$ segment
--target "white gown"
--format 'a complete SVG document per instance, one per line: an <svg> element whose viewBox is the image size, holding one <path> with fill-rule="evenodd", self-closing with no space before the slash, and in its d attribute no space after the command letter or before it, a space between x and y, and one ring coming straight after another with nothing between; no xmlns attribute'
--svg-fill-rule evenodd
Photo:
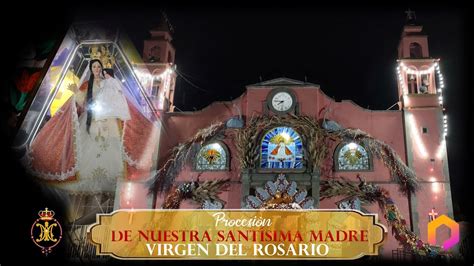
<svg viewBox="0 0 474 266"><path fill-rule="evenodd" d="M122 90L122 86L118 80L114 78L108 78L101 82L102 89L100 89L94 99L94 119L99 121L105 119L115 118L119 119L123 121L130 120L130 114L127 103Z"/></svg>
<svg viewBox="0 0 474 266"><path fill-rule="evenodd" d="M76 181L64 183L60 185L63 189L72 190L78 192L114 192L116 187L117 179L125 177L125 157L123 149L122 137L123 133L120 120L124 121L130 119L130 114L126 100L122 93L121 87L117 80L112 78L101 81L100 86L94 86L93 91L93 116L88 134L86 125L87 117L87 112L85 111L80 115L78 129L76 135L77 158ZM86 95L78 95L78 97L83 97Z"/></svg>

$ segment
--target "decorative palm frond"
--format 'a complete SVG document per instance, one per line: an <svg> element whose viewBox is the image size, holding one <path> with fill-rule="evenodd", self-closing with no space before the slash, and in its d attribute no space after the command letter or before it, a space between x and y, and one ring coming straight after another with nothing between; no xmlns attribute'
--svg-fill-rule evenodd
<svg viewBox="0 0 474 266"><path fill-rule="evenodd" d="M196 202L202 207L206 201L213 202L220 202L224 206L224 201L220 199L218 195L223 191L227 190L230 179L217 179L215 180L209 180L201 183L197 181L187 182L179 186L168 195L165 200L162 206L163 209L179 209L180 205L183 200L190 199Z"/></svg>
<svg viewBox="0 0 474 266"><path fill-rule="evenodd" d="M391 179L399 184L399 189L404 195L408 195L409 191L413 193L417 191L419 187L418 180L413 170L408 167L401 159L395 151L386 143L371 136L367 133L358 129L343 129L338 131L329 132L326 134L339 141L346 139L352 139L360 142L364 142L371 153L381 160L390 172Z"/></svg>
<svg viewBox="0 0 474 266"><path fill-rule="evenodd" d="M257 167L260 153L261 132L265 132L275 127L281 126L283 125L294 128L301 136L306 146L306 152L309 157L308 160L314 168L319 168L327 154L328 150L325 144L325 131L322 129L314 118L307 116L299 116L291 115L286 117L276 116L264 116L252 117L246 127L236 132L235 140L241 167L244 169L249 169Z"/></svg>
<svg viewBox="0 0 474 266"><path fill-rule="evenodd" d="M413 252L418 255L435 257L439 255L450 256L450 254L436 247L423 242L417 235L408 229L406 221L402 216L387 190L376 185L367 183L359 176L360 183L358 184L351 182L343 178L336 178L329 180L325 180L321 181L320 201L321 200L343 195L351 197L358 197L363 204L369 204L377 202L382 213L384 213L384 217L392 228L392 233L397 240L405 249Z"/></svg>
<svg viewBox="0 0 474 266"><path fill-rule="evenodd" d="M185 142L180 144L174 148L170 157L158 171L154 178L149 183L149 193L158 192L156 193L166 192L170 190L176 177L189 160L188 160L190 156L196 154L203 143L210 140L217 135L223 133L225 126L224 122L219 122L213 124L206 128L200 130L190 139Z"/></svg>
<svg viewBox="0 0 474 266"><path fill-rule="evenodd" d="M321 169L323 161L327 158L329 142L350 139L365 143L370 152L380 159L389 170L391 179L398 183L400 191L405 195L418 189L418 182L415 173L407 166L403 162L393 149L385 143L358 129L345 129L341 128L336 130L323 128L315 119L309 116L302 116L291 115L287 116L256 116L252 117L246 127L235 131L235 144L241 169L252 169L257 168L260 156L261 133L282 125L294 128L301 136L305 145L305 157L313 169ZM202 143L223 133L224 123L220 122L198 131L194 137L174 148L172 155L159 171L151 183L149 190L158 192L167 191L171 188L174 179L188 160L189 155L196 153Z"/></svg>

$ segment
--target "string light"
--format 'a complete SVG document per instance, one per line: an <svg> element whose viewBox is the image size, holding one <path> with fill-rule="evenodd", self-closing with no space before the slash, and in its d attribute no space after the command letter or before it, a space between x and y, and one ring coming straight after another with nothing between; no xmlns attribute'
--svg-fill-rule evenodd
<svg viewBox="0 0 474 266"><path fill-rule="evenodd" d="M448 126L447 123L447 116L445 113L443 116L443 134L445 138L447 135Z"/></svg>
<svg viewBox="0 0 474 266"><path fill-rule="evenodd" d="M408 94L408 89L405 82L404 81L401 71L402 65L402 63L400 63L397 67L396 69L397 71L399 82L400 86L401 85L403 92L404 95Z"/></svg>
<svg viewBox="0 0 474 266"><path fill-rule="evenodd" d="M443 103L443 97L442 93L445 86L444 82L444 78L440 70L439 62L435 62L432 66L427 69L423 70L415 70L408 67L402 62L400 62L396 69L399 81L403 90L403 94L408 94L408 89L406 83L407 82L404 82L403 74L414 75L418 76L432 73L435 71L438 77L439 82L439 86L437 90L437 92L439 95L439 103L442 107Z"/></svg>
<svg viewBox="0 0 474 266"><path fill-rule="evenodd" d="M164 108L165 97L170 88L169 88L171 84L171 75L174 71L172 67L171 66L167 66L167 68L161 73L157 75L155 74L150 74L148 71L144 72L139 69L134 69L134 72L140 81L143 85L149 84L149 89L151 90L153 86L153 81L163 80L163 85L158 97L158 109L161 109L160 110Z"/></svg>
<svg viewBox="0 0 474 266"><path fill-rule="evenodd" d="M432 66L427 69L423 70L415 70L408 67L402 62L400 62L396 69L400 85L403 91L404 96L408 94L407 82L404 81L404 75L415 75L417 76L429 74L435 72L438 78L439 83L436 91L438 95L438 100L439 106L443 107L443 113L445 110L443 106L444 104L443 90L445 87L444 78L441 72L439 62L435 62ZM445 114L443 117L443 137L447 137L447 132L448 128L447 123L447 118ZM406 104L408 104L408 97L403 97Z"/></svg>
<svg viewBox="0 0 474 266"><path fill-rule="evenodd" d="M407 82L404 82L408 75L415 75L417 76L430 74L436 72L438 82L436 92L438 96L438 104L442 107L443 115L442 120L443 138L437 150L435 155L438 160L441 160L446 152L446 140L448 127L447 122L447 115L444 113L445 109L443 105L443 90L445 87L444 78L440 70L439 62L435 62L432 66L425 70L420 71L408 68L403 62L400 62L396 69L399 82L402 89L404 101L407 105L409 100ZM429 155L418 131L414 115L410 114L407 118L411 129L411 134L416 145L419 153L422 158L428 158ZM441 189L440 184L435 177L430 177L429 180L432 184L431 189L434 194L435 199L437 199L437 195ZM434 172L434 164L429 168L430 172Z"/></svg>
<svg viewBox="0 0 474 266"><path fill-rule="evenodd" d="M408 74L421 75L428 74L432 73L436 66L436 64L427 69L423 70L414 70L409 68L402 63L404 62L400 62L400 66L404 72Z"/></svg>
<svg viewBox="0 0 474 266"><path fill-rule="evenodd" d="M173 71L169 68L163 72L163 73L157 76L162 79L163 79L163 84L164 82L163 88L161 91L159 96L158 109L163 109L164 107L165 96L169 89L171 81L171 77L170 75L172 72Z"/></svg>
<svg viewBox="0 0 474 266"><path fill-rule="evenodd" d="M438 77L439 82L439 86L437 91L439 95L439 102L440 106L443 106L443 90L445 86L444 82L444 78L440 70L440 67L438 62L436 62L434 66L435 68L436 73Z"/></svg>

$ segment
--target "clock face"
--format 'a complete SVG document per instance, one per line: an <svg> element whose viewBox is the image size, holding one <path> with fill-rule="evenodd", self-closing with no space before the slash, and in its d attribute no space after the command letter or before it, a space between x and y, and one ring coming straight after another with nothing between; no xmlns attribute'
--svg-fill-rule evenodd
<svg viewBox="0 0 474 266"><path fill-rule="evenodd" d="M293 99L289 92L282 91L277 93L272 97L271 104L273 108L277 111L283 112L287 111L291 109L293 105Z"/></svg>

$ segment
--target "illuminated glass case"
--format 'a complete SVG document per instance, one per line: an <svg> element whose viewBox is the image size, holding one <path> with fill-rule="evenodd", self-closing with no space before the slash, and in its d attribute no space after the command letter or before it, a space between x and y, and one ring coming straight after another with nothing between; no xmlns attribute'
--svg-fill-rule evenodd
<svg viewBox="0 0 474 266"><path fill-rule="evenodd" d="M115 76L123 85L125 94L128 100L136 106L145 117L154 122L158 119L156 111L161 101L157 97L156 89L152 88L143 77L151 74L143 63L142 59L129 39L117 29L105 28L101 25L87 24L75 24L70 28L62 42L53 60L32 101L21 125L13 146L19 151L24 151L32 142L41 128L73 94L71 85L80 86L89 77L88 64L94 49L105 50L106 56L112 58Z"/></svg>
<svg viewBox="0 0 474 266"><path fill-rule="evenodd" d="M72 25L66 34L47 70L28 107L24 112L24 117L12 146L31 175L47 181L57 181L55 187L68 193L85 195L83 200L98 193L105 193L115 209L122 208L148 208L145 182L156 173L161 127L160 115L171 108L168 99L174 83L173 63L144 63L141 56L127 36L115 28L89 23ZM115 135L116 141L105 144L88 144L82 140L90 134L91 143L105 139L99 128L106 123L98 122L96 127L92 121L91 132L84 133L84 120L76 101L78 90L88 84L91 73L89 65L92 58L100 58L104 68L113 68L115 86L126 101L126 105L130 110L130 120L118 120L112 123L119 133ZM81 159L92 163L96 169L90 169L88 178L84 177L86 172L87 164L81 163ZM120 175L111 175L109 170L124 165ZM100 149L110 149L111 145L116 145L116 150L107 154L99 154ZM80 179L90 182L87 186L77 184ZM110 181L105 189L101 189L106 180ZM136 190L135 197L126 196ZM63 118L67 112L74 114L69 117ZM110 159L99 163L107 155ZM75 220L81 216L76 215L70 219ZM89 212L84 209L84 215Z"/></svg>

